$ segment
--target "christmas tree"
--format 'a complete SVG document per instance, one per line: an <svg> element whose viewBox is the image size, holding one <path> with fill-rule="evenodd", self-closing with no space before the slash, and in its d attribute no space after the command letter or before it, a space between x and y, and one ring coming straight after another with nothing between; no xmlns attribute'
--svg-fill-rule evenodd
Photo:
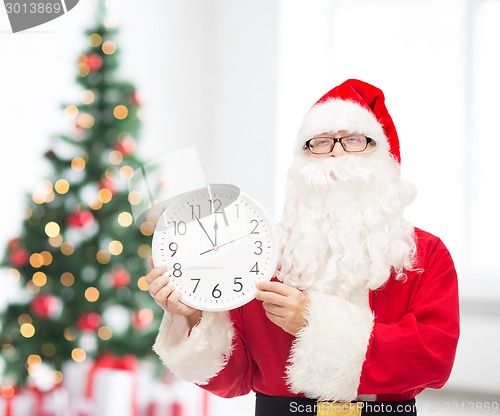
<svg viewBox="0 0 500 416"><path fill-rule="evenodd" d="M87 31L88 47L77 59L77 82L82 88L81 103L64 106L64 113L74 121L75 127L69 134L56 136L52 148L44 154L50 165L52 178L43 181L41 188L28 197L21 235L9 241L2 264L19 283L27 296L9 304L3 313L0 334L1 350L5 363L5 379L22 386L31 374L42 366L50 369L56 384L64 377L60 370L66 361L80 362L106 352L118 355L133 354L141 358L150 354L160 316L158 309L148 294L145 279L153 229L150 223L144 223L140 229L135 226L130 205L140 202L128 190L128 180L142 163L134 154L140 126L140 102L137 91L132 84L118 80L118 51L115 28L106 26L102 6L95 27Z"/></svg>

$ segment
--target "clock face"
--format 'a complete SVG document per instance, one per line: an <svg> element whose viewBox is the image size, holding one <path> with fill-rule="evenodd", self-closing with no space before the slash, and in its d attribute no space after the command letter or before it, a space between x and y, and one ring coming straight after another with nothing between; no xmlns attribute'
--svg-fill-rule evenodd
<svg viewBox="0 0 500 416"><path fill-rule="evenodd" d="M229 185L211 185L210 192L205 188L190 193L171 203L163 213L155 228L152 247L154 264L167 266L167 273L171 282L182 295L181 301L194 308L209 311L229 310L241 306L254 298L257 291L255 284L259 281L268 280L274 275L278 256L278 245L274 228L267 214L256 201Z"/></svg>

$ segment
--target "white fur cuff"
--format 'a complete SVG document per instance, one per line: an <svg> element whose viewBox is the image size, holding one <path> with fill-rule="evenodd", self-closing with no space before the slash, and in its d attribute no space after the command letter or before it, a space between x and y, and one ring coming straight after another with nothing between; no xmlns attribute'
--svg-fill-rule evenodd
<svg viewBox="0 0 500 416"><path fill-rule="evenodd" d="M350 401L356 398L362 369L372 330L374 318L369 306L367 295L365 304L359 306L336 296L315 292L308 293L310 303L308 309L308 325L299 332L292 348L289 360L290 364L287 370L287 380L293 393L304 393L308 397L320 400Z"/></svg>
<svg viewBox="0 0 500 416"><path fill-rule="evenodd" d="M153 350L159 355L165 365L178 377L184 380L203 385L216 375L224 368L232 352L232 342L234 334L234 328L227 312L203 312L202 321L194 327L188 337L188 327L186 319L181 316L174 316L165 312Z"/></svg>

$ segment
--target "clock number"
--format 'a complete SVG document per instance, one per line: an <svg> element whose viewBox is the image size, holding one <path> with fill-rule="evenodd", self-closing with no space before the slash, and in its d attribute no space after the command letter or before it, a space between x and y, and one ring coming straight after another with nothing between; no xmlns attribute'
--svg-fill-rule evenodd
<svg viewBox="0 0 500 416"><path fill-rule="evenodd" d="M196 283L192 292L193 293L195 293L199 284L201 280L200 278L193 278L189 280L194 281L196 281Z"/></svg>
<svg viewBox="0 0 500 416"><path fill-rule="evenodd" d="M262 248L262 242L260 241L256 241L254 242L257 246L256 251L254 251L254 254L259 255L261 255L263 251Z"/></svg>
<svg viewBox="0 0 500 416"><path fill-rule="evenodd" d="M175 263L173 266L174 270L172 274L173 274L174 277L178 277L182 276L181 265L180 263Z"/></svg>
<svg viewBox="0 0 500 416"><path fill-rule="evenodd" d="M195 205L190 205L192 213L192 219L194 220L196 218L201 218L201 205L197 204L199 205L196 205L198 213L196 217L195 210Z"/></svg>
<svg viewBox="0 0 500 416"><path fill-rule="evenodd" d="M239 204L234 204L236 208L236 218L240 219L239 218Z"/></svg>
<svg viewBox="0 0 500 416"><path fill-rule="evenodd" d="M173 242L169 244L169 248L171 252L172 251L171 257L172 257L177 253L178 247L177 243Z"/></svg>
<svg viewBox="0 0 500 416"><path fill-rule="evenodd" d="M256 274L260 273L259 272L258 266L258 262L256 262L252 268L251 267L250 272L254 272Z"/></svg>
<svg viewBox="0 0 500 416"><path fill-rule="evenodd" d="M215 200L210 199L209 201L210 205L210 214L222 213L222 211L220 211L220 209L222 205L222 203L220 199L213 199ZM215 207L215 211L214 209Z"/></svg>
<svg viewBox="0 0 500 416"><path fill-rule="evenodd" d="M219 284L217 284L214 288L212 292L212 296L215 298L220 298L222 296L222 292L218 289Z"/></svg>
<svg viewBox="0 0 500 416"><path fill-rule="evenodd" d="M243 277L235 277L234 280L234 285L238 287L238 289L233 289L234 292L241 292L242 288L243 290L243 286L242 284L239 280L243 279L241 278Z"/></svg>
<svg viewBox="0 0 500 416"><path fill-rule="evenodd" d="M177 235L182 235L186 234L187 228L186 223L183 221L178 221L180 222L173 221L174 227L174 234Z"/></svg>
<svg viewBox="0 0 500 416"><path fill-rule="evenodd" d="M259 231L256 231L258 227L258 221L255 219L254 219L250 221L251 224L255 223L255 227L254 228L251 232L250 234L259 234Z"/></svg>

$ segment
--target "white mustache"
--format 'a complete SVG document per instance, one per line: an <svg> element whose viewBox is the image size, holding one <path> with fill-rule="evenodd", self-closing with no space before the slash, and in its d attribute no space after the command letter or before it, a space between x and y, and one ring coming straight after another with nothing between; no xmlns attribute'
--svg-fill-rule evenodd
<svg viewBox="0 0 500 416"><path fill-rule="evenodd" d="M376 162L368 159L368 158L355 155L347 155L336 158L312 159L298 162L300 165L296 171L301 180L305 181L308 186L316 188L329 188L336 183L358 182L365 183L377 180L380 174L380 170Z"/></svg>

